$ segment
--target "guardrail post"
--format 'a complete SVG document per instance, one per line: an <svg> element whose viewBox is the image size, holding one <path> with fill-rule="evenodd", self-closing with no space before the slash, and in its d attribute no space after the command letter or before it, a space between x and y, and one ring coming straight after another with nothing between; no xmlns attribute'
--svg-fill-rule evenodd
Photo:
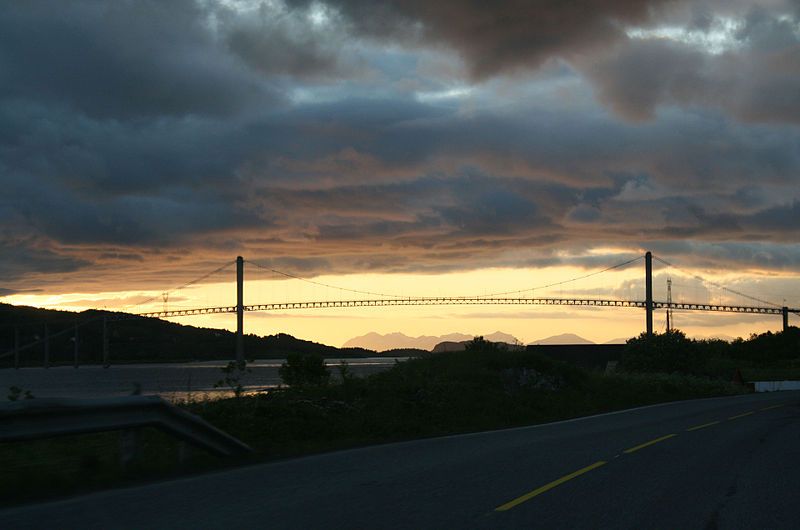
<svg viewBox="0 0 800 530"><path fill-rule="evenodd" d="M789 311L787 306L783 306L782 310L783 330L784 332L788 330L789 325L788 321L788 317Z"/></svg>
<svg viewBox="0 0 800 530"><path fill-rule="evenodd" d="M138 452L138 434L137 429L125 429L120 432L120 464L123 470L129 469L130 465L134 463L137 458Z"/></svg>
<svg viewBox="0 0 800 530"><path fill-rule="evenodd" d="M178 444L178 464L184 464L188 460L189 454L187 443L181 440Z"/></svg>

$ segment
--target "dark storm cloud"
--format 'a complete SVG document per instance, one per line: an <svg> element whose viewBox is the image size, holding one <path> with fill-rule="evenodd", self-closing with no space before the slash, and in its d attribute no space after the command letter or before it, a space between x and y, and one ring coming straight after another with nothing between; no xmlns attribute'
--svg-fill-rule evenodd
<svg viewBox="0 0 800 530"><path fill-rule="evenodd" d="M460 177L442 178L428 177L399 184L352 186L315 191L264 190L262 194L272 210L288 203L292 208L282 216L282 221L290 226L305 226L307 237L313 237L318 245L337 243L344 249L379 245L405 252L409 261L419 260L422 254L433 256L464 252L488 255L535 237L558 234L562 229L548 215L558 215L564 204L575 204L576 191L557 184L546 185L519 179L501 179L475 175L465 175Z"/></svg>
<svg viewBox="0 0 800 530"><path fill-rule="evenodd" d="M771 242L749 241L722 241L709 238L709 240L683 240L675 239L651 240L647 245L654 253L683 269L694 267L704 270L751 270L796 271L800 266L800 247L796 244L783 244Z"/></svg>
<svg viewBox="0 0 800 530"><path fill-rule="evenodd" d="M0 287L0 297L4 297L13 295L18 294L35 294L43 291L40 289L21 290L9 289Z"/></svg>
<svg viewBox="0 0 800 530"><path fill-rule="evenodd" d="M128 122L92 119L78 112L47 106L43 104L0 101L0 166L5 167L4 178L12 182L18 180L20 186L35 188L38 181L48 183L49 187L64 187L73 192L99 199L111 196L129 194L154 196L167 189L183 186L195 189L213 187L229 181L231 168L236 166L252 146L241 129L228 123L205 119L164 117L154 120Z"/></svg>
<svg viewBox="0 0 800 530"><path fill-rule="evenodd" d="M182 247L188 255L199 250L222 258L240 253L289 260L311 272L377 270L431 272L502 264L543 266L565 261L541 259L555 249L576 248L575 256L593 240L646 247L646 241L679 238L795 241L790 225L771 229L793 211L775 205L785 187L792 188L798 166L797 135L736 126L716 117L678 115L640 127L617 123L605 116L536 110L502 115L480 113L467 116L411 101L343 101L265 115L244 123L214 127L214 121L166 120L154 126L131 129L90 119L71 129L69 116L48 121L19 119L22 142L4 144L4 160L20 169L4 171L6 225L13 224L52 241L75 245L117 245L116 253L129 249ZM753 198L751 175L760 171L760 198ZM713 133L715 145L703 148Z"/></svg>
<svg viewBox="0 0 800 530"><path fill-rule="evenodd" d="M766 231L776 232L791 231L792 234L796 234L800 224L800 203L796 200L790 205L785 205L768 208L760 211L750 216L747 220L754 228L758 228Z"/></svg>
<svg viewBox="0 0 800 530"><path fill-rule="evenodd" d="M223 117L286 104L291 79L351 76L361 68L360 60L342 57L338 49L344 46L345 35L336 28L315 29L305 13L263 8L253 13L240 13L220 3L183 0L164 2L153 0L131 1L72 0L54 3L40 0L5 5L0 18L0 97L13 101L30 101L73 109L93 118L135 120L193 115Z"/></svg>
<svg viewBox="0 0 800 530"><path fill-rule="evenodd" d="M600 219L602 214L598 208L588 205L581 205L569 212L569 218L575 221L583 223L589 223L597 221Z"/></svg>
<svg viewBox="0 0 800 530"><path fill-rule="evenodd" d="M28 276L40 274L55 275L72 272L92 265L91 261L74 256L70 256L63 253L50 242L44 238L23 237L3 231L0 234L0 253L4 257L0 262L0 278L8 282L15 282L23 279ZM34 283L22 289L5 289L8 291L15 290L20 292L33 290L38 286ZM7 292L5 296L12 293Z"/></svg>
<svg viewBox="0 0 800 530"><path fill-rule="evenodd" d="M179 265L192 275L239 254L305 273L373 271L437 272L486 266L607 265L607 256L585 256L591 246L616 245L626 256L648 246L692 239L696 247L675 249L688 262L703 262L695 254L708 250L707 267L718 268L736 263L782 270L796 265L797 177L800 166L800 133L795 126L769 123L796 119L794 34L771 12L752 13L740 36L742 50L714 57L676 42L635 42L624 35L625 25L657 24L662 2L332 2L321 16L316 3L271 4L244 11L213 2L95 1L13 3L0 12L0 238L0 279L21 282L4 288L38 288L30 272L49 274L51 278L116 276L123 269L130 285L170 279ZM558 82L582 84L582 74L593 81L604 102L632 121L622 121L595 105L585 84L574 91L547 88L548 77L505 81L534 84L533 97L507 98L488 78L539 67L551 57L563 57L576 68L559 63ZM427 66L413 56L423 51L442 55L444 65L458 52L473 75L475 98L447 99L448 75L437 71L430 86L420 81ZM412 56L382 70L364 66L364 57L381 62L388 42ZM424 98L420 86L437 97Z"/></svg>
<svg viewBox="0 0 800 530"><path fill-rule="evenodd" d="M634 120L652 119L659 105L679 105L691 107L718 108L742 120L757 122L800 123L800 107L797 96L800 88L800 17L768 12L762 9L754 9L749 12L744 24L735 34L737 48L716 55L690 45L665 39L640 40L632 39L621 41L598 56L587 58L577 66L594 82L600 99L624 117Z"/></svg>
<svg viewBox="0 0 800 530"><path fill-rule="evenodd" d="M800 120L796 97L800 87L798 11L796 3L759 3L721 2L698 5L691 2L591 0L576 2L541 1L467 2L331 0L323 5L332 7L347 23L340 21L341 29L379 41L398 41L408 46L443 46L461 56L472 79L482 81L498 75L535 70L551 58L563 58L577 66L595 85L600 99L628 120L650 119L659 104L716 107L748 121L793 122ZM632 27L656 29L660 23L711 34L717 22L714 10L744 22L734 35L738 48L723 53L711 54L712 36L704 46L694 46L664 38L629 39L625 31ZM324 72L336 59L314 52L304 64ZM311 3L301 0L290 4L305 10ZM689 12L687 17L675 19L680 12ZM269 58L270 53L250 54ZM309 54L317 48L308 45Z"/></svg>
<svg viewBox="0 0 800 530"><path fill-rule="evenodd" d="M484 79L502 72L536 68L550 57L574 53L611 42L623 35L621 26L647 22L655 7L667 2L658 0L586 0L567 2L552 0L533 2L522 0L508 0L496 2L468 2L449 0L432 2L425 0L398 1L390 0L332 0L325 3L336 8L349 20L354 32L380 39L421 40L430 44L443 44L454 49L464 59L473 79ZM308 1L297 1L294 5L308 5Z"/></svg>
<svg viewBox="0 0 800 530"><path fill-rule="evenodd" d="M666 114L660 121L644 125L628 125L599 113L581 113L566 109L551 110L524 106L506 113L478 112L465 114L415 102L391 100L343 100L335 103L311 106L250 127L249 134L270 137L264 164L253 165L252 178L270 173L288 186L296 179L307 185L320 182L395 180L405 175L416 178L421 170L450 172L472 164L494 175L515 174L529 178L572 182L587 189L587 201L593 185L629 181L644 175L655 181L692 190L738 188L757 175L761 183L786 184L793 182L800 163L800 136L797 131L760 127L746 127L714 114ZM302 134L303 142L294 141Z"/></svg>
<svg viewBox="0 0 800 530"><path fill-rule="evenodd" d="M363 61L353 49L343 53L348 44L347 35L341 26L332 22L324 24L315 24L309 20L311 6L299 10L283 11L274 7L270 9L262 3L256 10L238 16L228 12L219 15L223 28L225 42L230 50L252 68L264 75L287 75L303 79L322 79L358 76L364 67Z"/></svg>
<svg viewBox="0 0 800 530"><path fill-rule="evenodd" d="M10 226L16 225L16 231L25 230L65 244L107 243L125 245L145 245L166 246L179 244L197 236L238 228L269 225L270 217L237 205L237 197L216 189L212 183L207 189L182 185L164 186L146 193L105 193L100 196L91 189L91 181L83 180L82 187L56 182L27 173L4 173L5 198L0 200L0 223Z"/></svg>
<svg viewBox="0 0 800 530"><path fill-rule="evenodd" d="M134 118L194 114L228 114L240 110L250 102L275 100L278 96L264 82L214 44L212 36L204 24L204 13L193 0L178 0L165 3L150 0L109 2L90 0L75 0L56 3L34 0L6 5L0 18L0 93L4 98L48 102L56 106L70 106L90 116L102 118Z"/></svg>

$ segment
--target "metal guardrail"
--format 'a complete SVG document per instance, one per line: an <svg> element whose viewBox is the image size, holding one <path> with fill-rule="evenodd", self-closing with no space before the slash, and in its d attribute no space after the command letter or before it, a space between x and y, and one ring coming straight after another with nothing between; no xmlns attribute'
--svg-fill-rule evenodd
<svg viewBox="0 0 800 530"><path fill-rule="evenodd" d="M180 409L156 396L127 396L116 398L92 399L62 399L40 398L4 403L0 403L0 442L28 440L66 435L118 430L128 430L150 426L159 428L187 442L220 456L246 455L253 452L251 448L239 440L218 429L199 417Z"/></svg>

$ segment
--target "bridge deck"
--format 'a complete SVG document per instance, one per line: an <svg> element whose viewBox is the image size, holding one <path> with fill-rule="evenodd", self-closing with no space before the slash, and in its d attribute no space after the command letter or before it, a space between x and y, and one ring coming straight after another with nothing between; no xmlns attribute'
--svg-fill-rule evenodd
<svg viewBox="0 0 800 530"><path fill-rule="evenodd" d="M321 301L281 302L262 304L244 305L244 311L265 311L360 307L403 306L466 305L540 305L613 307L646 308L646 301L632 300L586 299L578 298L497 298L469 297L411 297L403 298ZM755 306L744 306L724 304L705 304L677 302L653 301L653 309L665 309L760 314L781 315L783 310L781 307ZM236 306L185 309L140 313L139 316L162 318L221 313L236 313ZM790 308L791 313L800 313L800 309Z"/></svg>

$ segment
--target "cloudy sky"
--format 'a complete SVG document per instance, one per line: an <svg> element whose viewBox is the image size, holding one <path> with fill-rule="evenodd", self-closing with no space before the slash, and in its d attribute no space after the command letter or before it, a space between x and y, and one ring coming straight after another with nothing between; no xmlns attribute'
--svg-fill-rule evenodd
<svg viewBox="0 0 800 530"><path fill-rule="evenodd" d="M5 2L0 24L0 301L55 307L127 307L159 294L193 279L240 255L263 266L349 288L403 294L468 294L542 285L631 259L649 249L683 269L776 303L800 306L800 3L796 0L623 1L609 0L556 1L294 0L49 1ZM249 320L251 332L283 331L336 344L364 331L489 333L499 328L529 340L569 330L599 341L639 333L644 318L638 312L546 311L475 307L458 311L452 309L260 315ZM779 318L685 315L685 327L696 335L741 334L780 327ZM641 278L640 266L556 295L590 293L613 297ZM174 295L171 304L217 304L231 286L210 285ZM264 273L263 296L275 301L279 278ZM337 295L309 291L284 285L284 298ZM674 297L716 296L695 285ZM681 285L681 272L662 270L658 285L669 275ZM199 322L230 327L229 319Z"/></svg>

